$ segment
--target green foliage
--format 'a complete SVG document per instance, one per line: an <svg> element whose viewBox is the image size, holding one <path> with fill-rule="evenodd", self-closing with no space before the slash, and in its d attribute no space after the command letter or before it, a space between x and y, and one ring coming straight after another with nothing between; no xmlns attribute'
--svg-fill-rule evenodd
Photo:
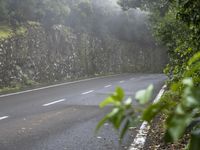
<svg viewBox="0 0 200 150"><path fill-rule="evenodd" d="M176 92L170 91L165 92L164 94L159 101L155 103L148 106L147 107L143 112L142 115L142 119L150 123L158 114L162 114L163 113L167 115L167 114L171 113L171 112L177 104L179 101L180 97L178 93Z"/></svg>
<svg viewBox="0 0 200 150"><path fill-rule="evenodd" d="M70 10L65 0L56 1L52 0L43 0L45 1L37 0L10 0L4 1L6 0L1 0L0 3L0 19L4 22L6 22L14 27L22 23L29 21L41 22L47 25L48 24L53 24L62 23L69 14Z"/></svg>
<svg viewBox="0 0 200 150"><path fill-rule="evenodd" d="M4 0L0 0L0 23L1 21L1 20L5 20L5 19L7 16L8 11L7 8L7 2Z"/></svg>
<svg viewBox="0 0 200 150"><path fill-rule="evenodd" d="M187 127L191 124L192 120L199 114L200 110L200 104L199 100L200 94L200 88L198 87L194 87L194 84L191 78L189 78L183 80L184 90L182 94L181 100L177 105L173 111L168 116L166 123L167 130L166 131L166 140L169 141L176 141L180 138L182 137L185 132Z"/></svg>
<svg viewBox="0 0 200 150"><path fill-rule="evenodd" d="M169 83L176 82L184 78L183 74L187 68L187 62L193 55L199 51L200 47L200 16L200 1L186 0L155 0L151 1L145 0L139 1L141 0L127 0L129 1L120 0L119 2L122 7L131 8L135 8L139 7L147 11L150 11L149 15L149 19L151 23L151 28L154 34L158 41L162 44L168 48L168 52L170 61L169 64L165 70L165 73L170 77Z"/></svg>
<svg viewBox="0 0 200 150"><path fill-rule="evenodd" d="M13 33L12 29L8 26L4 25L6 26L0 26L0 39L5 39L10 37L14 34Z"/></svg>
<svg viewBox="0 0 200 150"><path fill-rule="evenodd" d="M102 102L100 104L100 108L102 108L106 106L111 106L113 107L112 111L103 118L98 124L96 128L96 131L98 131L100 127L104 125L105 122L110 122L113 126L115 129L120 131L120 139L122 139L129 128L130 127L135 125L139 120L137 116L135 115L135 111L132 106L132 99L130 98L124 100L124 91L120 88L118 87L114 93L109 97Z"/></svg>
<svg viewBox="0 0 200 150"><path fill-rule="evenodd" d="M68 16L70 12L70 8L68 6L67 2L64 0L57 1L51 0L45 0L47 1L43 1L35 2L41 5L37 8L33 8L35 9L37 14L38 14L38 20L47 26L51 26L50 27L54 24L62 24L66 23L64 22Z"/></svg>
<svg viewBox="0 0 200 150"><path fill-rule="evenodd" d="M200 1L188 0L155 0L151 1L145 0L141 1L137 0L120 0L119 3L125 11L130 8L135 8L139 7L145 10L150 11L149 15L151 23L151 28L157 40L167 47L170 61L164 71L169 78L168 82L169 91L166 92L158 102L149 105L141 111L136 113L141 115L141 119L150 123L159 113L163 114L164 113L167 118L165 122L165 137L166 141L175 142L182 138L186 132L190 133L191 137L190 143L188 146L189 150L199 150L200 132L199 133L200 125L199 121L200 115L200 43ZM146 104L149 100L152 89L151 86L145 90L141 91L136 94L136 97L141 104ZM192 125L192 130L188 130ZM119 111L117 115L121 115Z"/></svg>
<svg viewBox="0 0 200 150"><path fill-rule="evenodd" d="M153 87L153 85L150 85L146 90L142 90L136 93L135 99L136 98L138 101L139 99L140 104L146 104L150 99L152 95Z"/></svg>
<svg viewBox="0 0 200 150"><path fill-rule="evenodd" d="M199 116L200 107L199 106L200 88L195 86L191 78L187 78L189 79L185 79L182 81L184 88L184 89L182 92L181 98L178 98L178 99L179 101L176 100L177 98L169 98L165 99L169 101L171 100L175 101L176 104L175 105L171 104L168 106L171 106L166 109L170 110L166 117L168 117L166 123L166 133L165 137L167 141L176 141L183 136L183 135L186 131L187 128L192 122L195 118L195 117ZM162 100L165 96L163 96L160 101L161 102ZM159 109L162 107L158 107ZM152 116L152 118L150 120L154 118ZM194 143L191 144L191 145L192 146ZM196 143L194 144L199 144L197 143Z"/></svg>
<svg viewBox="0 0 200 150"><path fill-rule="evenodd" d="M170 91L166 92L158 102L149 105L143 109L137 109L132 106L132 102L131 97L125 101L123 101L124 97L124 93L121 88L117 88L114 94L109 97L100 104L100 108L111 105L114 109L102 119L97 126L97 131L108 120L114 127L116 129L120 132L120 138L124 138L123 137L132 123L133 122L135 123L139 118L141 119L150 123L158 114L165 114L167 118L165 122L166 130L165 137L166 141L171 141L173 142L179 140L183 136L187 129L187 127L191 125L196 117L199 117L200 107L199 96L200 98L200 87L195 87L193 82L191 78L187 78L182 81L184 88L183 92L181 93ZM136 93L136 98L142 105L147 104L151 97L152 91L153 89L151 84L146 90L142 90ZM196 133L195 136L191 141L191 146L198 144L196 139L197 137ZM140 114L139 117L136 116Z"/></svg>
<svg viewBox="0 0 200 150"><path fill-rule="evenodd" d="M27 28L23 26L16 27L15 32L10 26L6 25L1 25L0 28L0 40L9 38L14 36L15 35L23 35L27 32Z"/></svg>
<svg viewBox="0 0 200 150"><path fill-rule="evenodd" d="M197 53L193 56L191 58L188 62L187 65L186 70L183 75L185 77L192 77L194 81L194 83L197 87L198 86L200 85L200 52Z"/></svg>
<svg viewBox="0 0 200 150"><path fill-rule="evenodd" d="M23 26L21 26L16 29L16 34L19 35L23 35L27 32L27 28Z"/></svg>
<svg viewBox="0 0 200 150"><path fill-rule="evenodd" d="M93 12L92 11L92 7L90 3L92 2L89 1L83 1L79 3L78 6L79 12L82 14L83 18L85 15L85 17L90 16Z"/></svg>
<svg viewBox="0 0 200 150"><path fill-rule="evenodd" d="M191 141L189 146L189 150L199 150L200 144L199 140L200 142L200 130L199 129L194 131L191 133Z"/></svg>
<svg viewBox="0 0 200 150"><path fill-rule="evenodd" d="M134 126L138 123L140 122L140 117L136 114L141 113L141 110L132 106L132 100L133 99L129 98L125 100L124 90L118 87L114 93L110 96L100 103L100 108L103 108L107 106L112 106L112 111L103 118L98 124L96 128L96 131L98 131L100 127L102 127L106 121L110 122L116 130L120 132L120 139L122 139L130 127ZM137 92L136 94L136 98L141 105L147 104L149 101L152 95L153 87L153 85L150 85L146 90L142 90Z"/></svg>
<svg viewBox="0 0 200 150"><path fill-rule="evenodd" d="M19 86L15 86L17 87L8 87L2 88L0 89L0 93L4 93L13 92L19 91L21 87Z"/></svg>

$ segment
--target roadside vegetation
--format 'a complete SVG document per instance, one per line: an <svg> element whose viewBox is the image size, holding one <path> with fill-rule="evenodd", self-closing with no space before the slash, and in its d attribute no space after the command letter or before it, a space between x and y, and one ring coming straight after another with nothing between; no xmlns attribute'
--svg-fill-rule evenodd
<svg viewBox="0 0 200 150"><path fill-rule="evenodd" d="M200 10L200 1L188 0L154 0L150 1L146 0L141 1L133 0L126 1L122 0L119 3L125 11L131 8L141 8L149 13L149 19L151 23L150 27L154 35L157 39L159 43L164 45L168 49L169 63L164 70L164 73L169 77L166 83L168 88L159 101L153 104L150 101L153 88L151 84L147 89L138 92L135 97L141 105L141 108L132 106L132 99L130 98L126 100L124 98L124 93L123 89L119 88L109 97L100 104L101 108L109 105L113 105L113 110L102 119L97 126L97 131L108 120L120 134L120 138L124 138L123 137L129 128L139 121L147 121L150 125L156 117L161 115L164 118L162 128L164 132L163 137L166 142L176 143L182 139L188 137L183 148L191 150L199 150L200 144ZM159 149L168 149L163 147Z"/></svg>

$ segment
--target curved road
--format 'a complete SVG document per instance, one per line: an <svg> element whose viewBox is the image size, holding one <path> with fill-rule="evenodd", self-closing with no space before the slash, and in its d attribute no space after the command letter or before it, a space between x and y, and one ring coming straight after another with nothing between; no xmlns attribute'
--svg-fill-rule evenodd
<svg viewBox="0 0 200 150"><path fill-rule="evenodd" d="M98 135L94 135L94 130L99 120L108 112L110 108L106 108L102 110L99 109L98 104L111 93L113 92L116 86L120 86L124 88L127 97L128 96L134 97L136 91L146 88L149 84L153 83L155 88L154 93L154 97L159 92L166 78L163 74L124 74L87 80L68 84L63 84L31 91L18 93L19 94L4 95L0 96L0 150L119 150L127 149L133 140L136 134L137 128L129 131L121 145L118 142L118 136L109 124L105 124L103 128L100 131ZM135 101L134 105L138 105Z"/></svg>

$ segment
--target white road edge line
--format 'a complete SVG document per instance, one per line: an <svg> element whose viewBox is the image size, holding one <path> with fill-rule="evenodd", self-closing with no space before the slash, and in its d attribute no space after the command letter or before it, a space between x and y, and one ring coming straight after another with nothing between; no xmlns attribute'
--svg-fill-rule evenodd
<svg viewBox="0 0 200 150"><path fill-rule="evenodd" d="M113 85L106 85L105 88L111 87Z"/></svg>
<svg viewBox="0 0 200 150"><path fill-rule="evenodd" d="M92 90L88 91L81 94L84 95L94 92L94 90Z"/></svg>
<svg viewBox="0 0 200 150"><path fill-rule="evenodd" d="M0 117L0 120L6 119L10 116L2 116L4 117Z"/></svg>
<svg viewBox="0 0 200 150"><path fill-rule="evenodd" d="M44 106L48 106L58 103L65 101L67 99L60 99L62 100L55 101L45 104L41 105Z"/></svg>
<svg viewBox="0 0 200 150"><path fill-rule="evenodd" d="M28 90L23 91L19 92L12 93L8 94L0 95L0 98L3 98L4 97L16 95L30 92L37 91L50 88L57 87L59 86L72 84L81 82L86 81L88 81L96 79L100 79L108 77L112 77L121 75L122 74L117 74L115 75L111 75L98 77L86 79L76 81L63 83L59 84L52 85L39 88Z"/></svg>
<svg viewBox="0 0 200 150"><path fill-rule="evenodd" d="M150 128L149 124L147 122L143 122L138 132L138 133L135 138L133 142L129 148L129 150L142 150L144 146L147 136L148 132ZM161 97L165 91L166 85L164 85L156 97L153 102L154 103L158 102Z"/></svg>
<svg viewBox="0 0 200 150"><path fill-rule="evenodd" d="M120 83L124 83L126 81L122 80L124 81L120 81Z"/></svg>

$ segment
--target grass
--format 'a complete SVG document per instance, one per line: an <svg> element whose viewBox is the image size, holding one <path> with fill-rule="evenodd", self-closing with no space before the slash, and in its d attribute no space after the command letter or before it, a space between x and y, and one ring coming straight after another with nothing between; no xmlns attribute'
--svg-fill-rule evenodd
<svg viewBox="0 0 200 150"><path fill-rule="evenodd" d="M9 25L0 25L0 40L7 39L15 35L23 35L27 32L27 28L25 26L21 26L17 27L15 33L13 30Z"/></svg>
<svg viewBox="0 0 200 150"><path fill-rule="evenodd" d="M5 87L1 89L0 88L0 93L10 93L19 91L21 88L20 86L15 86L17 87Z"/></svg>
<svg viewBox="0 0 200 150"><path fill-rule="evenodd" d="M21 26L16 29L16 34L19 35L23 35L27 32L27 28L23 26Z"/></svg>
<svg viewBox="0 0 200 150"><path fill-rule="evenodd" d="M12 27L10 27L6 25L0 25L0 41L2 39L6 39L13 36L14 33L13 32L11 28Z"/></svg>
<svg viewBox="0 0 200 150"><path fill-rule="evenodd" d="M11 93L16 92L22 91L27 89L31 89L40 85L40 84L36 82L31 80L27 80L26 83L16 83L12 85L14 86L0 88L0 95L3 94Z"/></svg>

